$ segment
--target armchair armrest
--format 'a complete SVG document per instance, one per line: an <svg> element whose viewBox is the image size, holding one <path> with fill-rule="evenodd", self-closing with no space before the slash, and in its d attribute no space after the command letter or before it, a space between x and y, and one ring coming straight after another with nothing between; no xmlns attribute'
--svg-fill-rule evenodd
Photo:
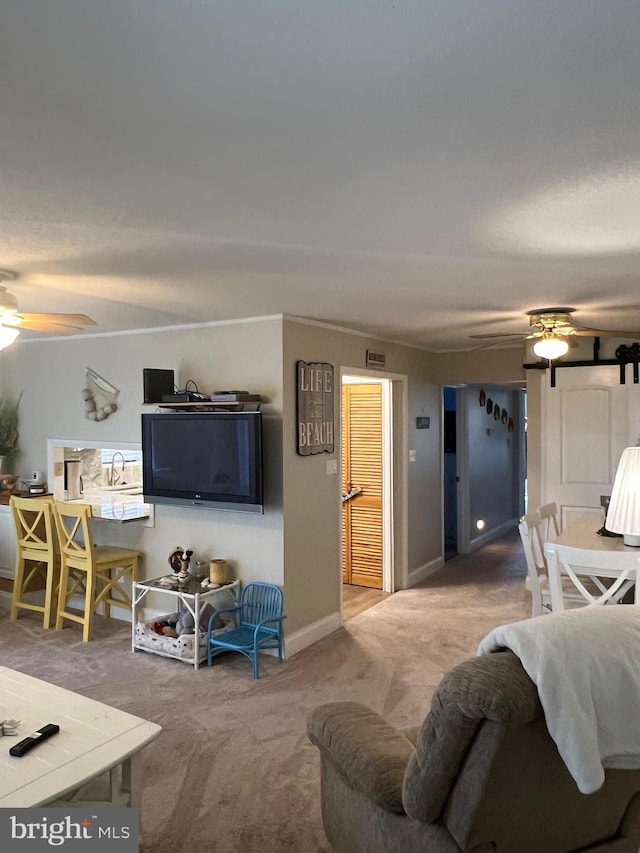
<svg viewBox="0 0 640 853"><path fill-rule="evenodd" d="M404 813L402 798L403 777L408 763L414 752L414 746L402 732L394 728L375 712L363 705L353 702L337 702L321 705L313 711L308 720L308 734L311 741L319 748L323 758L330 761L333 765L347 780L352 787L386 810L400 814Z"/></svg>
<svg viewBox="0 0 640 853"><path fill-rule="evenodd" d="M281 616L265 619L256 624L254 634L257 637L260 633L262 631L272 634L282 630L282 621L287 618L285 614ZM278 623L278 627L265 627L272 623Z"/></svg>

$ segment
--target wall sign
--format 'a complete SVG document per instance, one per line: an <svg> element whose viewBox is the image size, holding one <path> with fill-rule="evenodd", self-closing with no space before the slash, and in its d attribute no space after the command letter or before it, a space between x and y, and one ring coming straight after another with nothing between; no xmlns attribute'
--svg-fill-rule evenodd
<svg viewBox="0 0 640 853"><path fill-rule="evenodd" d="M385 367L386 361L386 355L383 353L378 353L367 349L366 354L366 367L370 367L377 368L381 369Z"/></svg>
<svg viewBox="0 0 640 853"><path fill-rule="evenodd" d="M327 363L297 361L297 453L304 456L325 452L330 453L334 452L334 367Z"/></svg>

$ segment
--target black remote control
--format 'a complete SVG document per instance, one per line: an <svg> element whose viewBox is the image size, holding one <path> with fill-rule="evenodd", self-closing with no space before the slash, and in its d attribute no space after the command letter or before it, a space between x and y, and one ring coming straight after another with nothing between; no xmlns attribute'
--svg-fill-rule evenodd
<svg viewBox="0 0 640 853"><path fill-rule="evenodd" d="M60 731L60 726L56 724L47 724L28 737L13 746L9 750L9 754L15 757L21 757L39 744Z"/></svg>

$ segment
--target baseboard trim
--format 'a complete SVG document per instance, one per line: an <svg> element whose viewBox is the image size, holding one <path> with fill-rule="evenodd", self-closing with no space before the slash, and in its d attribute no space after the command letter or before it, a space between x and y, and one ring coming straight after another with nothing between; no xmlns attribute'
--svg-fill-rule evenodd
<svg viewBox="0 0 640 853"><path fill-rule="evenodd" d="M444 561L442 556L424 564L416 569L409 572L408 579L408 587L412 587L425 580L443 567Z"/></svg>
<svg viewBox="0 0 640 853"><path fill-rule="evenodd" d="M341 627L342 623L340 613L336 612L332 614L308 625L290 635L285 635L284 646L285 657L290 657L305 648L322 639Z"/></svg>

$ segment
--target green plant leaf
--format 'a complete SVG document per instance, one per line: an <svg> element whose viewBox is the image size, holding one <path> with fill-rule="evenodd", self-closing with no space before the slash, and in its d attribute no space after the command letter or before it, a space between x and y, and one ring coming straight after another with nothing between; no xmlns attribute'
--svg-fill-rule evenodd
<svg viewBox="0 0 640 853"><path fill-rule="evenodd" d="M18 398L4 397L0 400L0 456L7 456L17 451L19 435L18 429L19 415L19 408L22 395L21 393Z"/></svg>

